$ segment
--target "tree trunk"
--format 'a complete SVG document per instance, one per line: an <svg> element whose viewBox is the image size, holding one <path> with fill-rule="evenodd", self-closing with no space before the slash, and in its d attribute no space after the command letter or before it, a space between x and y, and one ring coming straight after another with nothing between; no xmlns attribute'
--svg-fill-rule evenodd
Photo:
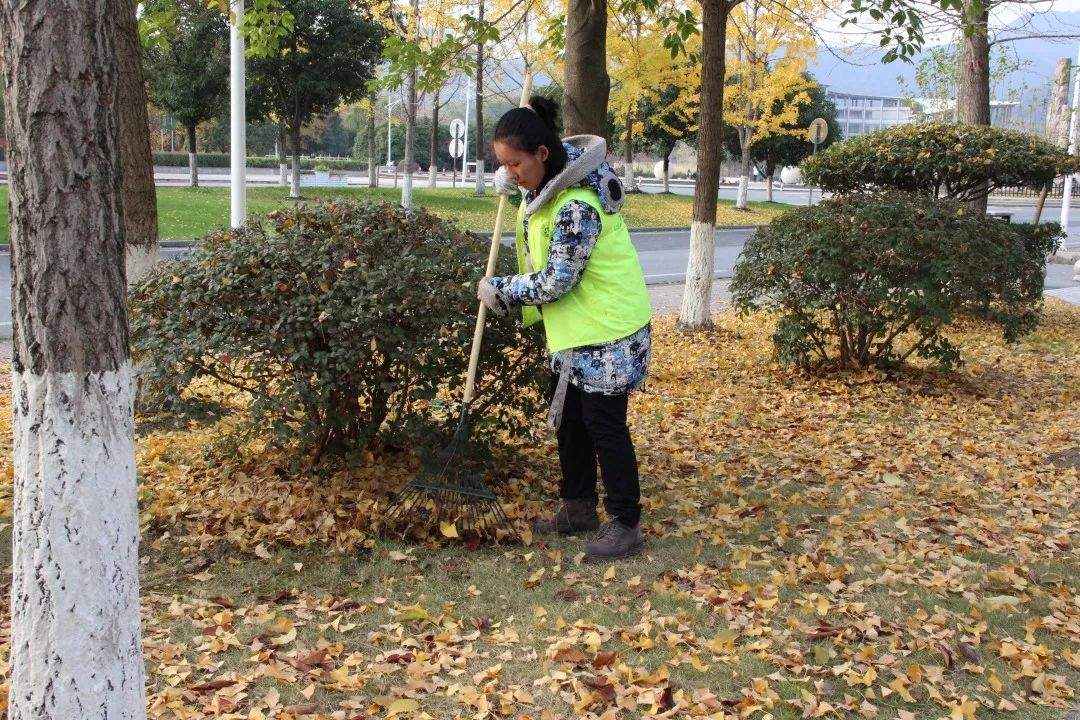
<svg viewBox="0 0 1080 720"><path fill-rule="evenodd" d="M632 129L633 125L633 117L632 112L628 111L626 121L627 125L624 146L624 182L626 192L635 192L636 186L633 164Z"/></svg>
<svg viewBox="0 0 1080 720"><path fill-rule="evenodd" d="M751 128L745 127L740 130L740 175L739 184L735 209L744 211L748 210L748 188L751 163L751 150L752 132Z"/></svg>
<svg viewBox="0 0 1080 720"><path fill-rule="evenodd" d="M566 135L587 134L607 136L607 112L610 90L610 80L606 68L607 0L569 0L566 21L565 50L565 72L563 102L564 130Z"/></svg>
<svg viewBox="0 0 1080 720"><path fill-rule="evenodd" d="M300 159L301 129L299 121L294 121L291 131L292 172L290 194L290 198L295 199L301 199L300 182Z"/></svg>
<svg viewBox="0 0 1080 720"><path fill-rule="evenodd" d="M988 12L984 2L977 0L964 0L964 13L968 28L962 43L961 62L957 104L958 119L960 123L984 126L991 125L990 100L990 50L988 38ZM987 199L985 195L971 202L972 209L978 213L986 213Z"/></svg>
<svg viewBox="0 0 1080 720"><path fill-rule="evenodd" d="M477 42L477 67L475 87L475 161L476 165L475 194L482 197L485 193L484 158L485 153L484 142L483 107L484 46L482 42ZM478 18L482 24L484 17L484 0L478 0Z"/></svg>
<svg viewBox="0 0 1080 720"><path fill-rule="evenodd" d="M989 126L991 121L990 102L989 44L987 34L988 12L980 0L964 0L964 10L970 30L963 40L957 105L959 122L967 124Z"/></svg>
<svg viewBox="0 0 1080 720"><path fill-rule="evenodd" d="M368 163L368 175L369 187L373 188L378 186L378 173L376 155L376 104L377 98L375 92L370 95L370 108L367 131Z"/></svg>
<svg viewBox="0 0 1080 720"><path fill-rule="evenodd" d="M729 0L702 0L701 107L698 148L698 160L689 256L679 326L689 330L711 326L711 290L714 271L715 228L720 166L723 150L722 110L725 75L725 58L726 24L731 5Z"/></svg>
<svg viewBox="0 0 1080 720"><path fill-rule="evenodd" d="M125 230L118 55L119 14L112 0L86 0L59 8L50 0L0 4L0 42L7 113L13 340L13 494L10 665L7 717L13 720L63 720L92 717L114 720L143 720L146 716L144 667L139 623L138 546L131 368L126 305Z"/></svg>
<svg viewBox="0 0 1080 720"><path fill-rule="evenodd" d="M406 120L404 158L404 180L402 189L401 206L407 210L411 210L413 206L413 170L415 154L417 106L417 70L414 66L406 78ZM417 35L419 8L419 0L411 0L409 18L409 32L417 40Z"/></svg>
<svg viewBox="0 0 1080 720"><path fill-rule="evenodd" d="M189 187L199 187L196 135L196 127L194 124L186 125L186 129L189 163Z"/></svg>
<svg viewBox="0 0 1080 720"><path fill-rule="evenodd" d="M766 196L767 202L774 202L774 182L775 168L770 168L766 178L767 191Z"/></svg>
<svg viewBox="0 0 1080 720"><path fill-rule="evenodd" d="M1059 147L1067 149L1069 144L1068 138L1070 117L1069 96L1069 84L1071 68L1071 62L1069 58L1061 58L1056 62L1051 93L1048 103L1048 112L1046 130L1046 137L1048 141Z"/></svg>
<svg viewBox="0 0 1080 720"><path fill-rule="evenodd" d="M666 195L670 193L670 158L671 150L668 150L663 157L663 191Z"/></svg>
<svg viewBox="0 0 1080 720"><path fill-rule="evenodd" d="M278 123L278 143L279 179L278 183L282 188L288 184L287 145L287 137L286 128L283 123Z"/></svg>
<svg viewBox="0 0 1080 720"><path fill-rule="evenodd" d="M437 159L439 119L439 99L440 93L437 89L434 94L432 109L432 125L430 137L429 162L429 188L435 189L437 186Z"/></svg>
<svg viewBox="0 0 1080 720"><path fill-rule="evenodd" d="M135 2L131 0L118 0L115 11L118 15L117 53L119 65L119 96L118 117L122 159L127 283L134 284L159 260L158 237L158 224L151 141L147 108L148 102L141 64L142 48L139 38Z"/></svg>

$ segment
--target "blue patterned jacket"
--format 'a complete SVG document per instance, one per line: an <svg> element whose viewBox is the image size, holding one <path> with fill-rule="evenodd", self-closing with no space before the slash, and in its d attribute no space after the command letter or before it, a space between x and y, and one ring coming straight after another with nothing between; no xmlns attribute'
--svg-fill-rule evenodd
<svg viewBox="0 0 1080 720"><path fill-rule="evenodd" d="M541 306L555 301L574 288L581 278L601 230L601 217L591 205L578 201L570 201L563 206L556 216L546 266L533 273L491 278L490 282L510 306L533 305ZM647 325L630 336L599 345L574 348L570 382L583 391L612 395L623 394L642 386L647 375L651 354L651 326ZM605 160L576 185L593 188L607 212L619 212L622 204L622 188L610 165ZM583 157L582 147L569 143L564 143L569 158L563 173L575 170L574 163ZM551 358L551 368L557 374L561 373L564 356L560 353ZM535 199L536 192L526 192L522 201L528 203ZM528 217L526 215L524 233L528 233Z"/></svg>

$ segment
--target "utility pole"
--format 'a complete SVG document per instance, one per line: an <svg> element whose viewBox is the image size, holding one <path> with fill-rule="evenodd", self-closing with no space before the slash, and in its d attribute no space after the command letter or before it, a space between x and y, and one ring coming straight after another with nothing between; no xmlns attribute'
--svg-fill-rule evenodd
<svg viewBox="0 0 1080 720"><path fill-rule="evenodd" d="M470 113L470 100L471 82L467 82L466 86L465 103L466 101L464 116L465 123L464 140L464 149L462 157L462 178L463 186L467 179L467 161L469 145L468 139L469 135Z"/></svg>
<svg viewBox="0 0 1080 720"><path fill-rule="evenodd" d="M244 225L246 217L246 118L245 95L245 42L240 30L244 14L244 0L233 0L232 5L234 18L230 28L230 108L231 142L230 148L231 160L231 197L230 208L231 228L238 229Z"/></svg>

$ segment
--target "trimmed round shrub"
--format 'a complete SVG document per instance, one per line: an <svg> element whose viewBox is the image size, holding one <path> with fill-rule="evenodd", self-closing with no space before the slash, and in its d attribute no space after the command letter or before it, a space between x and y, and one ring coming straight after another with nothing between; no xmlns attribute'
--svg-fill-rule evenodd
<svg viewBox="0 0 1080 720"><path fill-rule="evenodd" d="M842 367L889 366L915 356L933 361L944 370L959 364L959 351L942 332L959 313L972 312L1000 326L1007 341L1011 342L1036 326L1041 305L1046 256L1056 248L1061 235L1058 225L1013 225L975 213L959 202L932 199L924 195L892 192L879 194L838 196L813 207L791 210L759 230L749 239L735 268L731 289L735 306L743 312L765 309L780 313L773 340L776 357L780 362L806 367L828 363Z"/></svg>
<svg viewBox="0 0 1080 720"><path fill-rule="evenodd" d="M453 423L457 418L477 307L474 288L482 274L489 244L426 211L408 212L395 205L353 201L301 204L240 230L215 233L203 239L196 249L174 262L162 263L133 289L131 298L133 351L145 370L145 396L160 402L174 401L194 379L206 376L247 393L250 427L316 456L361 450L381 434L401 434L421 422L425 428ZM541 410L544 377L542 337L509 320L492 320L486 328L477 394L471 407L475 435L493 438L526 431L531 418Z"/></svg>
<svg viewBox="0 0 1080 720"><path fill-rule="evenodd" d="M1059 176L1080 170L1080 161L1063 150L1031 134L990 127L956 124L932 123L903 125L844 140L803 162L801 166L806 181L834 193L890 189L922 193L941 198L972 200L984 197L998 188L1009 187L1043 188Z"/></svg>

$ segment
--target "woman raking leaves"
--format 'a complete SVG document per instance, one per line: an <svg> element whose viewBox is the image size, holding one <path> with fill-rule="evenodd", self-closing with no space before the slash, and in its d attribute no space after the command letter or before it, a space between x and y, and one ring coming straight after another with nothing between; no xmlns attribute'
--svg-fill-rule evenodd
<svg viewBox="0 0 1080 720"><path fill-rule="evenodd" d="M549 423L556 431L562 475L560 485L561 503L551 517L534 525L536 534L597 532L585 548L588 560L606 560L636 555L642 548L640 488L636 455L627 424L628 396L645 382L651 353L651 307L640 263L620 211L624 198L623 187L606 160L607 144L601 137L582 135L559 139L556 128L557 105L544 97L533 96L528 105L505 113L495 128L492 145L501 166L494 180L499 193L524 192L516 223L516 245L519 275L486 278L478 285L478 297L495 315L506 316L512 308L521 307L526 327L542 321L553 372ZM597 466L604 485L608 521L601 527L597 510Z"/></svg>

